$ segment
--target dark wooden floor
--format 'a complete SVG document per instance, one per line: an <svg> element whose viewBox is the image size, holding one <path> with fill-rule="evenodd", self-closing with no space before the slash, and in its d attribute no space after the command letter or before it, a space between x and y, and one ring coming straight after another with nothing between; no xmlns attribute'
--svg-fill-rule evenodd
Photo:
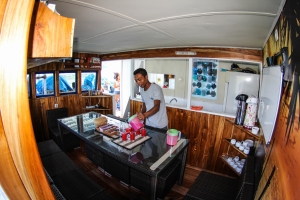
<svg viewBox="0 0 300 200"><path fill-rule="evenodd" d="M98 169L96 165L89 161L86 157L85 150L84 146L81 147L68 152L67 153L68 156L87 174L96 182L104 188L113 196L117 199L123 200L128 199L128 200L137 199L139 200L144 199L148 199L147 195L133 188L125 186L126 185L121 184L118 180L113 177L108 177L105 173ZM187 165L185 171L183 183L180 187L176 183L171 190L164 199L167 200L178 200L182 199L195 180L199 174L201 170L199 168L195 168L191 166Z"/></svg>

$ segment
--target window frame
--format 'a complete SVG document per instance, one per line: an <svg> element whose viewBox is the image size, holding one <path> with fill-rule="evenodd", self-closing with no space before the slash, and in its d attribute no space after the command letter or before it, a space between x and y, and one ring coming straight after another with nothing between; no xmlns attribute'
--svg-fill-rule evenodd
<svg viewBox="0 0 300 200"><path fill-rule="evenodd" d="M58 71L58 79L59 81L60 74L73 73L75 73L75 91L73 92L61 92L59 88L59 95L63 95L76 94L78 93L78 71L74 70L69 70L71 71ZM59 87L59 82L58 84L58 89Z"/></svg>
<svg viewBox="0 0 300 200"><path fill-rule="evenodd" d="M31 73L27 73L26 76L26 81L29 81L27 83L28 91L27 89L28 93L28 97L29 99L32 98L32 90L31 77ZM28 75L28 80L27 78Z"/></svg>
<svg viewBox="0 0 300 200"><path fill-rule="evenodd" d="M53 75L53 94L49 94L37 95L37 91L36 94L36 98L47 97L55 96L56 93L55 88L55 80L56 78L55 71L42 71L40 72L36 72L35 75L34 80L35 78L35 90L37 90L37 78L36 80L37 75L42 74L47 74L52 73Z"/></svg>
<svg viewBox="0 0 300 200"><path fill-rule="evenodd" d="M95 73L96 77L95 75L95 84L94 82L95 87L94 90L97 90L98 86L98 75L99 77L98 72L98 70L82 70L80 74L81 81L80 83L81 93L86 93L90 90L83 90L82 87L82 83L81 83L83 79L82 73Z"/></svg>

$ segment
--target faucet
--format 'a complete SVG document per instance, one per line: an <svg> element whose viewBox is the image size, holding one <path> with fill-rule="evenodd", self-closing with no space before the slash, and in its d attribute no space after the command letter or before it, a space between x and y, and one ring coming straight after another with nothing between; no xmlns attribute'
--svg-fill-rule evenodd
<svg viewBox="0 0 300 200"><path fill-rule="evenodd" d="M177 103L177 99L176 98L172 98L169 103L170 105L172 101L175 100Z"/></svg>

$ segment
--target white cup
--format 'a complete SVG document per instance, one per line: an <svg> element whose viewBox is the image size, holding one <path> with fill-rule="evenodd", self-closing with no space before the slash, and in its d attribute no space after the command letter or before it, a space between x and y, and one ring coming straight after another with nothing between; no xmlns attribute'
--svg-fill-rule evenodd
<svg viewBox="0 0 300 200"><path fill-rule="evenodd" d="M236 161L239 161L239 157L238 156L234 156L236 157L232 160Z"/></svg>
<svg viewBox="0 0 300 200"><path fill-rule="evenodd" d="M243 141L243 145L244 147L248 147L248 142L247 141Z"/></svg>
<svg viewBox="0 0 300 200"><path fill-rule="evenodd" d="M241 159L241 162L244 163L245 163L245 159Z"/></svg>
<svg viewBox="0 0 300 200"><path fill-rule="evenodd" d="M228 162L232 161L232 157L228 157L227 160Z"/></svg>
<svg viewBox="0 0 300 200"><path fill-rule="evenodd" d="M234 144L236 143L236 139L231 139L231 144L235 145Z"/></svg>
<svg viewBox="0 0 300 200"><path fill-rule="evenodd" d="M248 148L247 146L244 150L245 155L246 154L249 154L250 150L249 146Z"/></svg>
<svg viewBox="0 0 300 200"><path fill-rule="evenodd" d="M242 145L241 144L239 148L242 152L243 151L245 147Z"/></svg>
<svg viewBox="0 0 300 200"><path fill-rule="evenodd" d="M240 147L241 143L242 142L237 141L235 145L237 146L235 147Z"/></svg>
<svg viewBox="0 0 300 200"><path fill-rule="evenodd" d="M238 167L235 163L232 167L236 170Z"/></svg>
<svg viewBox="0 0 300 200"><path fill-rule="evenodd" d="M257 133L258 135L259 129L258 127L252 127L252 133L256 135Z"/></svg>

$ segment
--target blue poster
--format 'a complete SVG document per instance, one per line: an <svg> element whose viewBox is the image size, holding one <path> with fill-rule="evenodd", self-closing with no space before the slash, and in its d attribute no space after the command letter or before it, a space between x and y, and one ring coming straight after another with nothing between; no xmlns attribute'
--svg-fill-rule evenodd
<svg viewBox="0 0 300 200"><path fill-rule="evenodd" d="M219 62L218 60L200 59L193 59L192 76L192 97L204 98L209 99L215 100L217 97L217 86L218 88L217 79L217 74L218 70Z"/></svg>

